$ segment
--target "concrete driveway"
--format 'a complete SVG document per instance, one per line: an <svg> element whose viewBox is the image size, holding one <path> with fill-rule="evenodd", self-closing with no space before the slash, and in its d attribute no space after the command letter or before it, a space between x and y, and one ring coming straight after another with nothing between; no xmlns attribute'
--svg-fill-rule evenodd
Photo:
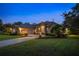
<svg viewBox="0 0 79 59"><path fill-rule="evenodd" d="M31 40L39 37L37 36L39 35L29 35L28 37L24 37L20 38L12 39L1 41L0 42L0 47L5 47L6 46L15 44L24 42L25 41Z"/></svg>

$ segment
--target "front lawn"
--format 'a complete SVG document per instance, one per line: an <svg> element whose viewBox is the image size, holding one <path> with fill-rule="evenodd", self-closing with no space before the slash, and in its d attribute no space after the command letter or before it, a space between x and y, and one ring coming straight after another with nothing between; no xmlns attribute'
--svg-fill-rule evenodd
<svg viewBox="0 0 79 59"><path fill-rule="evenodd" d="M18 38L21 36L15 35L0 35L0 41L9 39Z"/></svg>
<svg viewBox="0 0 79 59"><path fill-rule="evenodd" d="M52 56L56 55L59 56L59 55L63 56L63 55L67 56L72 55L79 55L79 40L75 38L74 39L70 38L53 38L47 39L49 38L45 39L47 38L43 39L39 39L31 40L20 44L12 45L14 46L9 46L1 48L0 49L0 55L16 55L14 56L19 55L23 56L22 55L28 56L26 55L33 56L41 56L39 55L43 56L47 55L47 56L51 55L49 56L54 55Z"/></svg>

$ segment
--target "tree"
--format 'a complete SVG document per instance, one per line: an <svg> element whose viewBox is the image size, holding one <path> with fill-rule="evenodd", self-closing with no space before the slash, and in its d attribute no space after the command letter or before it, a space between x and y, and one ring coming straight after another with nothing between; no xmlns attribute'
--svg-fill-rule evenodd
<svg viewBox="0 0 79 59"><path fill-rule="evenodd" d="M3 31L3 23L1 19L0 20L0 31Z"/></svg>
<svg viewBox="0 0 79 59"><path fill-rule="evenodd" d="M5 24L4 25L5 29L7 27L13 27L13 25L9 23Z"/></svg>
<svg viewBox="0 0 79 59"><path fill-rule="evenodd" d="M0 18L0 26L4 25L3 24L2 20Z"/></svg>
<svg viewBox="0 0 79 59"><path fill-rule="evenodd" d="M15 22L14 25L19 25L23 24L23 23L19 21L20 22Z"/></svg>
<svg viewBox="0 0 79 59"><path fill-rule="evenodd" d="M61 38L66 37L64 34L63 27L61 25L57 24L58 25L53 26L51 30L51 34L52 32L55 36L56 37L60 38L61 36Z"/></svg>
<svg viewBox="0 0 79 59"><path fill-rule="evenodd" d="M76 4L68 13L64 13L64 17L65 21L64 21L63 25L65 28L69 28L72 34L79 34L79 4Z"/></svg>
<svg viewBox="0 0 79 59"><path fill-rule="evenodd" d="M8 23L6 24L4 24L4 33L7 34L11 34L13 32L11 31L14 26L12 24Z"/></svg>

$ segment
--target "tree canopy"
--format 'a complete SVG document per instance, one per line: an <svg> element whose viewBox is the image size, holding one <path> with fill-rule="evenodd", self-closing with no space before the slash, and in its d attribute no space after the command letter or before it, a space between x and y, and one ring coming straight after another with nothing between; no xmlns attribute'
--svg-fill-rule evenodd
<svg viewBox="0 0 79 59"><path fill-rule="evenodd" d="M76 4L69 12L65 13L64 12L64 16L65 22L64 20L63 26L68 28L72 31L70 32L74 34L79 34L79 4Z"/></svg>

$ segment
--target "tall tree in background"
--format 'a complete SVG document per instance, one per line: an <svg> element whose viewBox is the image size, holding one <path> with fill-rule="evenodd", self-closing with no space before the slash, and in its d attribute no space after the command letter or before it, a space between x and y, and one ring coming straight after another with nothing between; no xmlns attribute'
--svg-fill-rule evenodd
<svg viewBox="0 0 79 59"><path fill-rule="evenodd" d="M63 26L68 28L72 31L70 32L74 34L79 34L79 4L76 4L68 13L64 13L64 16L65 20L63 24Z"/></svg>

